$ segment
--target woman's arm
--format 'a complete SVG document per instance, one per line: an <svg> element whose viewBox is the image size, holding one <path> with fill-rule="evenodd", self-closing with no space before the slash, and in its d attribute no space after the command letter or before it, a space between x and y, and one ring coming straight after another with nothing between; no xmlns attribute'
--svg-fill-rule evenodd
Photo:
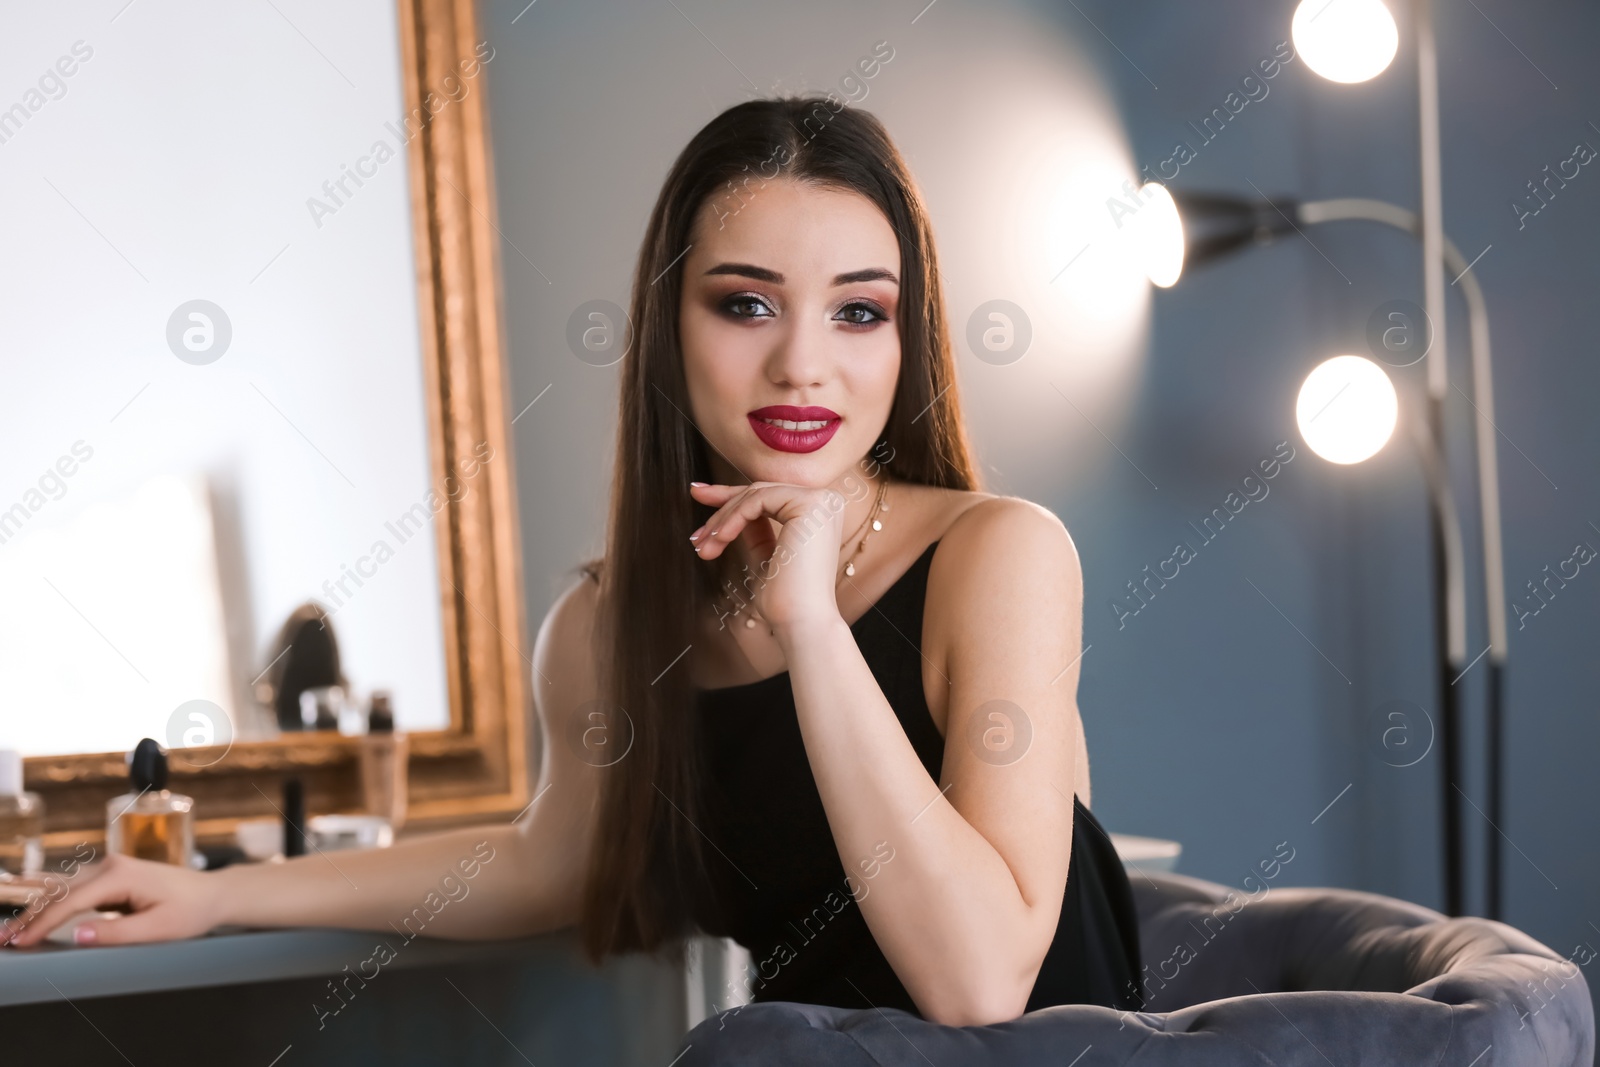
<svg viewBox="0 0 1600 1067"><path fill-rule="evenodd" d="M596 820L599 774L565 744L568 722L577 707L596 696L592 636L596 587L586 579L561 596L542 623L534 649L535 710L542 743L539 782L533 803L512 823L467 827L413 837L385 849L313 853L277 864L235 865L210 874L116 855L82 868L37 912L25 913L13 945L33 945L71 916L89 909L126 905L132 914L82 924L96 943L112 944L195 936L223 923L251 926L326 926L373 930L397 929L414 914L413 930L424 915L428 936L462 939L518 936L570 926L579 919L584 878Z"/></svg>
<svg viewBox="0 0 1600 1067"><path fill-rule="evenodd" d="M944 759L938 784L927 773L842 619L781 633L806 750L852 890L879 946L925 1017L949 1025L980 1025L1021 1015L1057 926L1068 871L1079 740L1075 659L1081 640L1081 574L1072 541L1054 514L1025 501L1000 497L972 507L945 533L929 584L923 676L932 681L930 705L946 709Z"/></svg>
<svg viewBox="0 0 1600 1067"><path fill-rule="evenodd" d="M277 864L234 865L214 874L215 923L260 927L324 926L371 930L395 928L416 908L423 907L428 935L459 938L509 936L533 930L527 905L539 895L522 885L531 839L516 825L467 827L408 839L388 849L313 853Z"/></svg>

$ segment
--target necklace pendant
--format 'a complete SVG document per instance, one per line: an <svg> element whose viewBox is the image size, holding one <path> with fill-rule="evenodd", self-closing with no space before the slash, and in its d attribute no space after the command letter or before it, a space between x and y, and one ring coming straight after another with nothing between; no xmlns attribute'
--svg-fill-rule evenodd
<svg viewBox="0 0 1600 1067"><path fill-rule="evenodd" d="M845 570L844 574L848 577L855 575L855 569L853 561L846 564Z"/></svg>

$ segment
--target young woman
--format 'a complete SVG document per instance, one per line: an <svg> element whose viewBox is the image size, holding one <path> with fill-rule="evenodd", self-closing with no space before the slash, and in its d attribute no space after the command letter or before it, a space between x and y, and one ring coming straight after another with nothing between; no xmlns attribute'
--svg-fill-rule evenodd
<svg viewBox="0 0 1600 1067"><path fill-rule="evenodd" d="M1075 696L1081 641L1081 571L1063 524L1042 506L981 492L962 424L931 225L903 160L874 116L818 97L735 105L698 132L673 166L650 218L635 276L606 548L546 615L535 646L536 704L544 743L537 801L515 825L434 833L374 851L199 873L114 856L92 867L15 938L27 946L80 910L124 902L132 914L79 926L78 938L105 944L197 935L219 924L336 926L383 930L480 840L501 857L481 866L470 905L443 910L427 929L434 936L490 939L577 925L593 958L627 950L674 951L694 929L735 938L753 954L741 991L754 999L902 1009L951 1025L995 1023L1060 1002L1136 1008L1137 934L1128 881L1107 836L1089 811L1089 769Z"/></svg>

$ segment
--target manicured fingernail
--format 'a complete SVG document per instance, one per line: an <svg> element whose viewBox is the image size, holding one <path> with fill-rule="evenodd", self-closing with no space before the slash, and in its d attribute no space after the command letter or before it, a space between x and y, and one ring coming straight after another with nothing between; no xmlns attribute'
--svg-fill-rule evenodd
<svg viewBox="0 0 1600 1067"><path fill-rule="evenodd" d="M691 487L704 487L709 483L700 482L696 481L692 481L689 483Z"/></svg>
<svg viewBox="0 0 1600 1067"><path fill-rule="evenodd" d="M703 534L704 526L696 529L696 531L691 534L689 539L693 542L698 541Z"/></svg>
<svg viewBox="0 0 1600 1067"><path fill-rule="evenodd" d="M94 927L89 925L80 925L74 931L74 941L78 944L92 944L96 939L96 931Z"/></svg>

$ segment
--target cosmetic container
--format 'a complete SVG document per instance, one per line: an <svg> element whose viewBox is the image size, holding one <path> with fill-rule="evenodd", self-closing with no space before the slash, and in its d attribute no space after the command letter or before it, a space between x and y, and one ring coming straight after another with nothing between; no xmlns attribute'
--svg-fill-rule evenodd
<svg viewBox="0 0 1600 1067"><path fill-rule="evenodd" d="M312 817L307 822L307 843L319 852L390 847L393 842L393 831L389 820L379 815L365 814L325 814Z"/></svg>
<svg viewBox="0 0 1600 1067"><path fill-rule="evenodd" d="M168 768L165 750L154 739L144 738L128 756L131 791L107 803L107 847L109 851L180 866L194 867L193 798L167 789Z"/></svg>
<svg viewBox="0 0 1600 1067"><path fill-rule="evenodd" d="M407 817L408 760L408 736L396 731L389 693L382 691L372 693L366 734L360 738L360 763L365 809L368 813L385 817L396 832L400 829Z"/></svg>
<svg viewBox="0 0 1600 1067"><path fill-rule="evenodd" d="M299 693L299 702L303 727L308 730L340 730L341 718L346 705L346 695L342 686L332 685L309 688Z"/></svg>
<svg viewBox="0 0 1600 1067"><path fill-rule="evenodd" d="M303 781L297 776L291 776L283 781L282 806L283 828L283 855L288 858L305 855L307 846L305 793Z"/></svg>
<svg viewBox="0 0 1600 1067"><path fill-rule="evenodd" d="M43 804L38 794L23 790L23 762L20 752L10 749L0 749L0 873L13 875L36 874L43 866L42 832L43 828Z"/></svg>

